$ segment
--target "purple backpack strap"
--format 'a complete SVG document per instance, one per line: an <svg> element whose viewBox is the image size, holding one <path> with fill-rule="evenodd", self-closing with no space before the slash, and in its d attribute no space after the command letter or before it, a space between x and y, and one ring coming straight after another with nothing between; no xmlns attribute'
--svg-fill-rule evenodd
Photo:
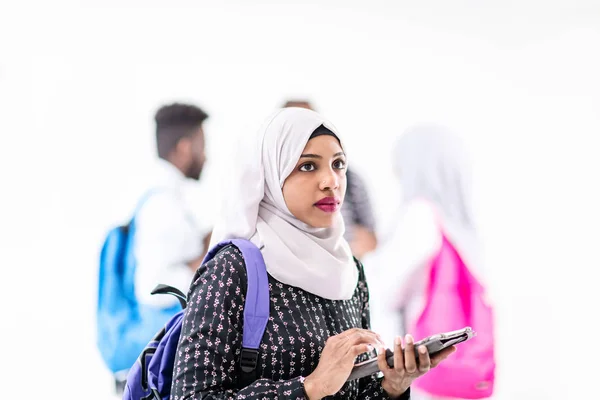
<svg viewBox="0 0 600 400"><path fill-rule="evenodd" d="M208 261L215 257L218 252L224 247L231 244L236 246L241 252L245 263L247 274L247 289L244 310L243 338L242 345L241 362L242 372L249 373L254 371L257 365L258 355L258 349L269 318L270 297L268 277L263 257L258 247L248 240L242 239L232 239L220 242L210 250L203 261L203 265Z"/></svg>

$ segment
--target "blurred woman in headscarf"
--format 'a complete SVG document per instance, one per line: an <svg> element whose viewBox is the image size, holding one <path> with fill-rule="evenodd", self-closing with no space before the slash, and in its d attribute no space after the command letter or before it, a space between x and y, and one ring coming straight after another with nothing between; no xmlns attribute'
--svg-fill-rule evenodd
<svg viewBox="0 0 600 400"><path fill-rule="evenodd" d="M393 149L393 167L401 186L401 205L398 218L393 224L392 232L382 240L379 250L364 259L371 290L371 312L373 329L379 333L386 343L391 343L394 337L413 326L425 306L428 275L432 261L441 250L444 233L469 269L477 277L481 276L482 262L471 202L471 187L470 170L465 149L457 136L442 126L423 125L411 128L398 139Z"/></svg>

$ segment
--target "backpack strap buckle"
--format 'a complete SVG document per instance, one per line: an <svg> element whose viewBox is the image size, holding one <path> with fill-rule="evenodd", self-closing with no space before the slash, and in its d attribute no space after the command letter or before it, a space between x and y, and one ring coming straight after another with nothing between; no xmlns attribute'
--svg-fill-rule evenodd
<svg viewBox="0 0 600 400"><path fill-rule="evenodd" d="M254 349L246 348L242 348L241 355L240 364L243 372L248 373L253 371L256 369L258 360L258 350Z"/></svg>

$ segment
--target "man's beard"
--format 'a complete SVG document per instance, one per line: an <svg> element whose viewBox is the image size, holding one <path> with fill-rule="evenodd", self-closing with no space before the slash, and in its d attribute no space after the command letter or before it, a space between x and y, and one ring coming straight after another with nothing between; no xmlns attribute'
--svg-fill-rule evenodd
<svg viewBox="0 0 600 400"><path fill-rule="evenodd" d="M187 170L185 174L186 177L191 179L198 180L200 179L202 173L203 167L203 165L197 162L193 162Z"/></svg>

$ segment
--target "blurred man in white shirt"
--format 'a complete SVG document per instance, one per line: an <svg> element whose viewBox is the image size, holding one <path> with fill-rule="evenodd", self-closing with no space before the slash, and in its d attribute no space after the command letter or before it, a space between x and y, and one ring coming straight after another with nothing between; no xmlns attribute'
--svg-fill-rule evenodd
<svg viewBox="0 0 600 400"><path fill-rule="evenodd" d="M155 114L156 130L156 139L159 161L148 198L136 216L136 231L134 241L134 253L136 260L135 287L136 295L140 303L163 307L173 306L178 300L173 296L149 294L158 283L173 286L187 294L190 283L206 252L210 237L210 229L199 222L186 199L185 190L191 180L199 181L205 161L205 142L202 124L208 116L204 111L193 105L175 103L161 107Z"/></svg>

